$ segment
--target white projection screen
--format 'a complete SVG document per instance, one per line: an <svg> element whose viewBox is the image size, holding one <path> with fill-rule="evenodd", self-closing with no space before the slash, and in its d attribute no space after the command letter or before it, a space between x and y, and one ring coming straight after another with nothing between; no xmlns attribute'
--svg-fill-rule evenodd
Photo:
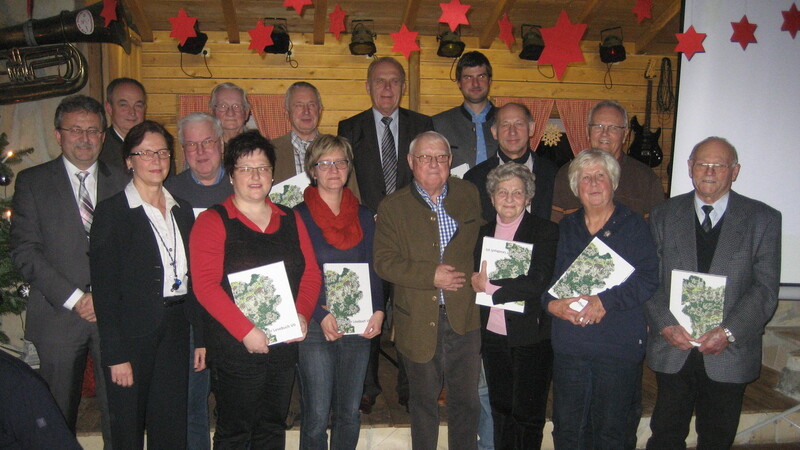
<svg viewBox="0 0 800 450"><path fill-rule="evenodd" d="M671 196L692 190L686 162L693 145L709 136L720 136L729 140L738 150L741 171L732 188L739 193L760 200L782 212L782 238L781 299L800 299L800 34L794 40L789 32L780 30L784 22L782 11L789 10L794 0L685 0L683 31L693 25L697 32L708 34L703 43L705 52L695 54L691 60L681 55ZM730 22L739 22L745 13L750 23L758 25L754 35L758 43L750 43L744 51L738 42L730 42L734 31Z"/></svg>

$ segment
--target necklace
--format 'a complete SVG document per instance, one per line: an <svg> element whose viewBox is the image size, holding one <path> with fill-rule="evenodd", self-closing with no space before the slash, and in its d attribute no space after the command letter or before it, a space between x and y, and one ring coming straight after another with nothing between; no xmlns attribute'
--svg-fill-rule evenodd
<svg viewBox="0 0 800 450"><path fill-rule="evenodd" d="M173 240L172 248L168 247L164 239L155 225L148 216L148 221L158 237L160 242L167 253L173 272L173 276L174 282L171 287L170 292L176 292L182 284L182 280L178 278L177 271L177 264L176 260L177 252L175 248L176 247L177 237L175 221L172 211L170 209L170 216L172 224ZM173 255L173 250L176 253Z"/></svg>

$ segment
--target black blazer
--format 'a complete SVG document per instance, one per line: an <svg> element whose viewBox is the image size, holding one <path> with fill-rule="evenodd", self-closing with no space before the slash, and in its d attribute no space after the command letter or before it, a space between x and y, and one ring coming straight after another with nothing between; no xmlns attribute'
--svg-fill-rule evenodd
<svg viewBox="0 0 800 450"><path fill-rule="evenodd" d="M163 278L165 273L159 251L159 243L149 223L143 207L130 208L124 190L97 205L95 210L90 242L90 262L94 304L100 336L103 365L110 366L130 361L127 351L128 346L127 337L146 336L157 328L163 319L165 308L163 301ZM172 208L178 230L181 234L188 261L189 234L194 221L193 209L187 202L176 198L178 205ZM196 303L190 284L189 291L182 306L187 311L187 318L195 325ZM195 343L197 347L204 347L201 336L201 343Z"/></svg>
<svg viewBox="0 0 800 450"><path fill-rule="evenodd" d="M354 158L353 162L362 204L368 207L372 212L376 213L380 202L386 195L386 189L382 169L379 143L372 108L338 123L338 135L347 138L352 145ZM410 142L420 133L433 130L433 124L430 117L399 107L398 127L399 131L398 146L397 190L409 184L414 178L407 160Z"/></svg>
<svg viewBox="0 0 800 450"><path fill-rule="evenodd" d="M514 237L514 241L534 244L530 268L527 275L523 275L513 279L495 280L493 284L503 286L492 295L493 304L500 304L512 301L525 300L524 313L510 312L505 313L508 341L509 346L532 345L540 341L550 338L550 316L541 308L541 297L550 285L555 263L557 243L559 236L558 225L530 214L524 210L524 216ZM494 237L497 222L493 221L481 227L475 251L475 270L479 272L481 263L481 247L484 237ZM486 333L486 326L488 321L490 308L483 305L480 309L482 333Z"/></svg>

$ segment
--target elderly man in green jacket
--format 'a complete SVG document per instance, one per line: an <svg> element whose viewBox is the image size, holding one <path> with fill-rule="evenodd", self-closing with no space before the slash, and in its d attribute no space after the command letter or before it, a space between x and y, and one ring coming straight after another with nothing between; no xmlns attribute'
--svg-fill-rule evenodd
<svg viewBox="0 0 800 450"><path fill-rule="evenodd" d="M410 145L408 161L414 176L414 182L382 200L378 209L377 228L374 246L375 268L380 277L394 284L394 321L396 345L408 373L412 444L414 449L435 449L437 444L439 423L437 398L443 385L447 387L449 449L477 449L476 438L480 407L477 392L480 363L479 309L475 304L475 294L467 282L473 267L473 253L482 221L478 191L472 184L449 176L451 157L450 146L446 137L431 131L420 134Z"/></svg>

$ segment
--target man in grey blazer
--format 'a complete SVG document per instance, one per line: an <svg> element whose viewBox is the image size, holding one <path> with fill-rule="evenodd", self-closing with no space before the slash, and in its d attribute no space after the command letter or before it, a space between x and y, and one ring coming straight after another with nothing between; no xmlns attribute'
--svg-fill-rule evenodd
<svg viewBox="0 0 800 450"><path fill-rule="evenodd" d="M651 213L650 223L661 261L660 287L645 307L650 328L647 355L648 366L656 372L658 387L657 401L651 420L652 436L648 442L647 449L665 449L684 448L693 410L696 415L697 447L703 449L725 449L732 445L737 429L745 387L760 376L763 330L776 309L780 273L781 215L777 210L730 190L740 171L736 149L724 138L710 137L695 145L688 162L689 173L695 187L694 191L676 197L655 207ZM670 311L670 284L673 269L727 276L721 324L698 336L691 336Z"/></svg>
<svg viewBox="0 0 800 450"><path fill-rule="evenodd" d="M285 96L285 107L291 127L290 132L282 136L272 139L276 155L275 167L273 171L273 184L281 182L298 174L305 172L304 165L305 156L307 148L319 134L318 127L323 106L320 94L316 87L306 81L299 81L292 84L287 90Z"/></svg>
<svg viewBox="0 0 800 450"><path fill-rule="evenodd" d="M41 363L39 372L45 380L74 433L87 354L90 350L94 361L96 391L102 414L103 437L108 448L111 442L104 379L100 357L99 337L94 311L90 282L88 233L94 205L122 189L127 180L125 173L110 168L98 159L102 146L106 124L102 106L93 99L80 94L63 99L55 113L55 137L63 151L60 157L23 171L17 177L12 204L13 214L11 223L10 254L14 265L31 287L27 308L26 338L35 343Z"/></svg>

